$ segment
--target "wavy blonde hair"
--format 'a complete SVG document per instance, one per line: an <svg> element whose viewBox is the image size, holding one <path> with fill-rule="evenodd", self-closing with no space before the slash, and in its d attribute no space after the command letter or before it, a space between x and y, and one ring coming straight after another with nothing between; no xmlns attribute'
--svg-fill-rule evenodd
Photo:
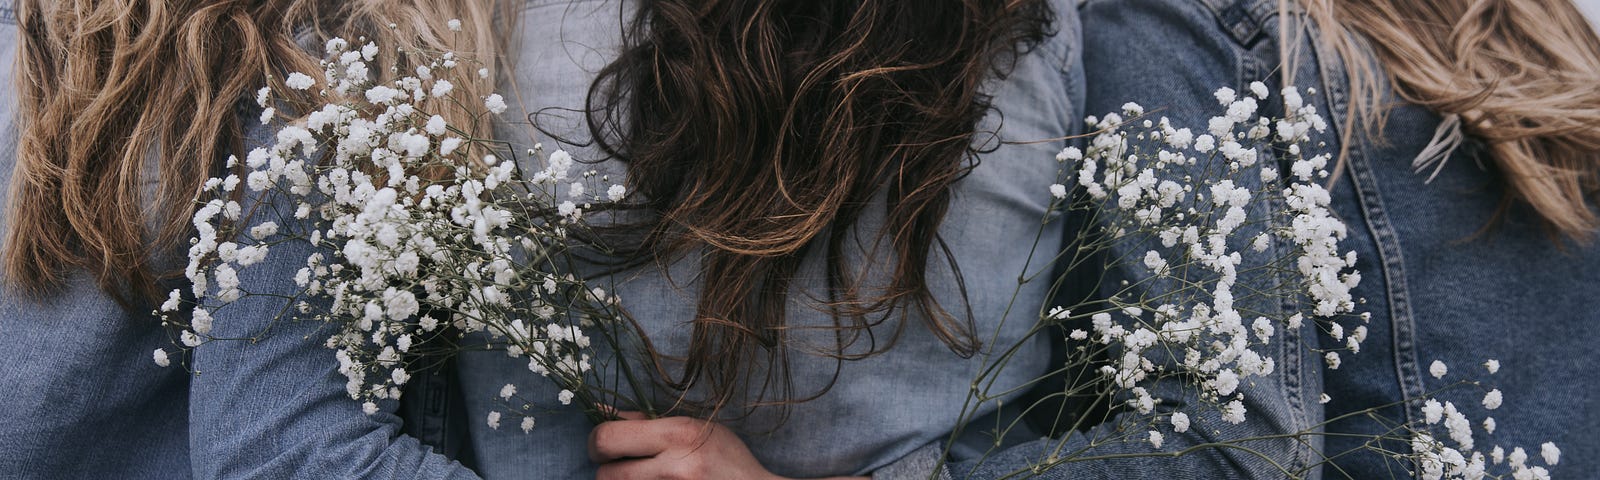
<svg viewBox="0 0 1600 480"><path fill-rule="evenodd" d="M1387 80L1402 99L1426 107L1459 122L1462 133L1482 141L1509 190L1488 223L1493 226L1516 203L1529 205L1555 233L1580 241L1590 240L1600 223L1591 205L1600 181L1600 39L1574 5L1564 0L1297 0L1347 66L1353 103L1346 127L1360 121L1369 131L1381 134L1385 110L1381 81ZM1382 70L1374 69L1367 59L1375 57ZM1353 128L1344 128L1347 149Z"/></svg>
<svg viewBox="0 0 1600 480"><path fill-rule="evenodd" d="M94 274L101 288L124 303L158 296L156 281L170 272L153 271L152 256L171 249L188 236L193 194L241 144L240 101L268 82L279 96L292 92L281 84L287 72L320 73L321 42L336 35L357 42L373 41L391 54L382 54L376 80L387 81L411 71L420 51L452 51L478 59L493 72L501 45L490 28L492 4L481 0L22 0L17 7L21 38L15 76L21 131L7 215L10 223L3 260L5 275L14 286L38 295L58 290L69 267L83 268ZM486 96L487 82L460 82L460 95ZM450 31L447 19L462 19L465 31ZM145 198L144 184L156 182L153 198ZM291 107L310 98L288 98Z"/></svg>

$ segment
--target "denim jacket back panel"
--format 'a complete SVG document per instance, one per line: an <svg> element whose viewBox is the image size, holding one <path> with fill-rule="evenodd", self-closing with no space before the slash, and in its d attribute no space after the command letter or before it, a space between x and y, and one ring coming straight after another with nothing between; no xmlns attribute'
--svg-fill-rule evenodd
<svg viewBox="0 0 1600 480"><path fill-rule="evenodd" d="M1474 420L1493 414L1499 426L1491 435L1475 425L1475 444L1485 452L1495 445L1532 449L1551 439L1568 452L1595 453L1597 441L1568 432L1583 432L1599 423L1590 392L1600 385L1579 366L1597 358L1585 337L1597 330L1592 302L1600 279L1600 253L1595 248L1568 244L1558 248L1524 207L1513 207L1499 227L1476 235L1489 220L1504 192L1490 158L1470 143L1450 157L1436 179L1411 172L1411 161L1429 142L1442 119L1436 114L1385 92L1389 115L1381 130L1353 127L1345 167L1332 189L1333 209L1351 227L1342 247L1356 251L1363 280L1354 293L1366 301L1358 308L1372 314L1364 347L1335 370L1315 365L1303 371L1305 385L1324 385L1333 400L1326 405L1283 405L1271 408L1317 410L1329 418L1424 395L1461 380L1481 380L1506 392L1507 404L1490 413L1479 402L1488 386L1455 388L1437 396L1453 403ZM1275 91L1281 87L1278 0L1153 0L1119 3L1119 9L1148 8L1191 23L1162 29L1209 40L1226 39L1233 47L1223 54L1173 42L1170 58L1117 58L1119 62L1148 65L1140 78L1118 78L1119 73L1096 72L1093 17L1086 16L1090 91L1088 111L1098 113L1129 99L1157 97L1175 87L1214 88L1225 85L1192 86L1188 83L1233 78L1236 90L1254 80L1263 80ZM1296 57L1295 86L1319 90L1308 98L1332 124L1323 151L1338 154L1346 127L1342 122L1352 105L1345 67L1312 26L1290 50ZM1374 453L1339 456L1324 473L1332 478L1406 476L1413 467ZM1361 446L1363 440L1342 434L1379 434L1389 429L1363 416L1330 424L1323 454L1336 455ZM1379 411L1389 418L1421 421L1420 401ZM1576 473L1598 471L1573 454L1550 471ZM1180 117L1193 99L1144 105L1148 108L1176 107L1161 114ZM1312 347L1338 349L1344 344L1322 333ZM1505 368L1491 377L1480 364L1489 358L1500 360ZM1443 379L1426 373L1435 359L1450 367ZM1128 40L1161 32L1124 26ZM1200 10L1210 15L1170 15ZM1190 120L1216 114L1208 110Z"/></svg>

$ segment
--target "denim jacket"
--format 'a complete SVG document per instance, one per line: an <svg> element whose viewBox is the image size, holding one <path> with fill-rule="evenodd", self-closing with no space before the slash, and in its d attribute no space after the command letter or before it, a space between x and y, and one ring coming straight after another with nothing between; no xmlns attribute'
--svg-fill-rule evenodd
<svg viewBox="0 0 1600 480"><path fill-rule="evenodd" d="M1482 380L1487 386L1458 388L1438 394L1472 418L1477 449L1524 447L1537 460L1540 443L1553 440L1565 453L1558 465L1548 467L1555 478L1589 476L1600 470L1600 437L1593 434L1600 425L1600 379L1586 369L1600 358L1588 335L1600 333L1600 311L1594 304L1600 289L1600 247L1553 241L1527 206L1512 206L1501 223L1483 231L1507 190L1482 147L1470 142L1449 156L1436 179L1412 172L1411 163L1430 142L1442 121L1440 115L1405 101L1383 86L1388 115L1381 128L1348 127L1343 121L1351 108L1346 66L1311 25L1309 34L1285 36L1301 43L1281 46L1279 0L1091 0L1083 9L1089 114L1117 111L1123 102L1134 101L1180 125L1201 125L1218 111L1210 92L1223 85L1239 89L1253 81L1264 81L1274 93L1285 86L1280 52L1291 53L1294 85L1320 91L1307 97L1334 126L1322 137L1330 154L1349 149L1344 166L1331 187L1332 209L1350 228L1342 247L1356 251L1363 281L1353 293L1366 301L1357 308L1372 313L1363 350L1331 370L1308 348L1283 348L1278 376L1249 390L1250 411L1267 418L1246 423L1252 434L1290 433L1351 413L1419 397L1461 380ZM1359 414L1326 424L1325 436L1256 458L1234 452L1201 453L1232 472L1190 471L1195 478L1281 478L1267 459L1291 467L1311 465L1360 447L1364 440L1347 434L1375 435L1388 429ZM1333 457L1320 473L1329 478L1409 477L1416 466L1368 451ZM1298 337L1280 343L1302 342L1314 348L1337 349L1341 343L1308 325ZM1415 422L1424 418L1419 401L1379 410L1387 418ZM1490 386L1504 391L1505 406L1487 412L1479 400ZM1443 379L1427 373L1434 360L1449 366ZM1489 434L1476 421L1493 415L1499 427ZM1504 367L1491 376L1481 364L1492 358ZM1410 449L1404 442L1389 442L1383 447L1403 454ZM1264 113L1282 115L1282 104L1268 104ZM1303 25L1303 12L1294 9L1288 16ZM1325 405L1316 400L1324 391L1332 397Z"/></svg>

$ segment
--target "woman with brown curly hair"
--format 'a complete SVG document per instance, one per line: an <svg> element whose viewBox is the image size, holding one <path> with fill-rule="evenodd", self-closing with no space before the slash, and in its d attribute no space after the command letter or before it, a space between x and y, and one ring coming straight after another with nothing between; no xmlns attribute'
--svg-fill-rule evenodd
<svg viewBox="0 0 1600 480"><path fill-rule="evenodd" d="M593 428L570 406L535 404L531 434L474 421L471 432L475 462L488 477L693 477L756 478L772 473L799 476L929 474L957 421L982 351L1020 342L1032 322L1003 322L1007 309L1031 313L1043 303L1047 284L1018 285L1018 275L1048 267L1027 258L1049 206L1048 188L1060 167L1055 158L1080 123L1076 10L1070 1L585 1L528 1L512 34L508 96L523 99L521 111L546 138L612 179L626 179L634 208L611 224L631 266L609 274L618 295L649 341L655 401L670 418L611 422ZM555 399L556 392L515 358L469 349L459 360L464 394L473 416L507 408L493 393L514 382L525 399ZM1047 354L1042 338L1027 342L1001 383L1017 385L1044 373ZM508 124L498 137L527 147L539 140ZM1048 251L1063 234L1058 221L1042 232Z"/></svg>

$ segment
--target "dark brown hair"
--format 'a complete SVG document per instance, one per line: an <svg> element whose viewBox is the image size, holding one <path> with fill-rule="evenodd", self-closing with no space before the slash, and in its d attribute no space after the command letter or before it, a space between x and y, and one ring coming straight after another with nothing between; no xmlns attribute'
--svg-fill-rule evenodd
<svg viewBox="0 0 1600 480"><path fill-rule="evenodd" d="M974 131L991 106L983 88L1047 33L1052 13L1043 1L749 0L644 0L628 28L625 51L600 73L589 94L589 125L601 150L627 162L630 186L641 208L652 213L634 254L664 262L699 249L701 291L682 376L664 382L681 393L693 388L710 395L697 406L717 409L758 389L745 405L798 401L788 379L785 308L791 281L808 253L826 258L827 288L821 307L832 313L839 340L834 356L841 361L879 353L895 342L875 339L871 327L893 320L897 338L909 309L926 319L927 328L959 354L970 355L980 347L968 314L958 319L930 295L926 268L934 254L956 265L936 233L951 201L951 187L975 165ZM867 266L846 264L846 244L856 238L853 228L879 195L887 199L882 226L867 252L885 244L894 257L877 259L893 274L884 286L868 286L861 274ZM870 344L863 354L847 355L846 348L864 337Z"/></svg>

